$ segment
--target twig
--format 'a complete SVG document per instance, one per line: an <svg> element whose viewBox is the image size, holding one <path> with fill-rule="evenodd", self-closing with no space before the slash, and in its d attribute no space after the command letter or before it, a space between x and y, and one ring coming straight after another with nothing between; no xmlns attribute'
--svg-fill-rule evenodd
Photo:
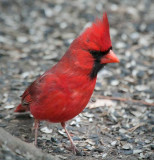
<svg viewBox="0 0 154 160"><path fill-rule="evenodd" d="M30 159L37 160L60 160L60 158L59 157L55 155L55 156L47 154L48 153L44 153L39 149L34 146L35 145L29 144L27 143L22 141L18 138L14 137L3 129L4 128L0 128L0 147L4 146L3 145L7 146L7 147L10 151L11 152L15 154L17 154L17 150L19 151L20 155L24 156L26 160L27 159L29 159L25 157L29 156L32 158Z"/></svg>
<svg viewBox="0 0 154 160"><path fill-rule="evenodd" d="M118 101L129 102L129 101L134 103L138 103L150 106L154 106L154 103L149 103L142 100L129 99L125 98L116 97L104 96L97 96L100 98L112 100Z"/></svg>
<svg viewBox="0 0 154 160"><path fill-rule="evenodd" d="M138 128L144 125L145 125L145 123L141 123L127 130L127 132L133 132Z"/></svg>

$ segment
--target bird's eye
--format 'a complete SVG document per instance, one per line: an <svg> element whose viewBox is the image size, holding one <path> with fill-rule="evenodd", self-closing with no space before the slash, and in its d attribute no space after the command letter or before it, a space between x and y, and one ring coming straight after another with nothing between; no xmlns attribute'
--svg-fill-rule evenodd
<svg viewBox="0 0 154 160"><path fill-rule="evenodd" d="M104 56L109 53L110 50L112 50L112 45L108 50L102 51L98 50L100 51L94 50L89 50L89 53L96 59L100 58Z"/></svg>

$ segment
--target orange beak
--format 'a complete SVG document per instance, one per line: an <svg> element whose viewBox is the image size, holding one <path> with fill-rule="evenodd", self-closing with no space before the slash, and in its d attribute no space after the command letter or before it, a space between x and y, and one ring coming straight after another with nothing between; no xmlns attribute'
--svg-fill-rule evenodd
<svg viewBox="0 0 154 160"><path fill-rule="evenodd" d="M119 63L120 62L116 55L115 54L111 49L109 52L109 53L104 56L103 57L101 60L101 64L112 63Z"/></svg>

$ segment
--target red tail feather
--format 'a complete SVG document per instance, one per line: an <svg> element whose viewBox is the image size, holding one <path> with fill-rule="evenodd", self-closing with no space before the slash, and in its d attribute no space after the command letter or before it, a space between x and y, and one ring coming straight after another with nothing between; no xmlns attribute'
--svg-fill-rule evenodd
<svg viewBox="0 0 154 160"><path fill-rule="evenodd" d="M28 108L24 106L24 108L20 103L16 108L14 112L25 112L29 110Z"/></svg>

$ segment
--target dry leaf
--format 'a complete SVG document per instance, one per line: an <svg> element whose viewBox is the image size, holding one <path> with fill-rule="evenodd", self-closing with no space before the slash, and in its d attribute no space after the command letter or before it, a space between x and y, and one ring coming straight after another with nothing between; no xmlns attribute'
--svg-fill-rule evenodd
<svg viewBox="0 0 154 160"><path fill-rule="evenodd" d="M96 102L88 104L88 108L92 109L95 108L105 106L111 106L115 105L115 102L114 102L110 100L102 99L97 99Z"/></svg>

